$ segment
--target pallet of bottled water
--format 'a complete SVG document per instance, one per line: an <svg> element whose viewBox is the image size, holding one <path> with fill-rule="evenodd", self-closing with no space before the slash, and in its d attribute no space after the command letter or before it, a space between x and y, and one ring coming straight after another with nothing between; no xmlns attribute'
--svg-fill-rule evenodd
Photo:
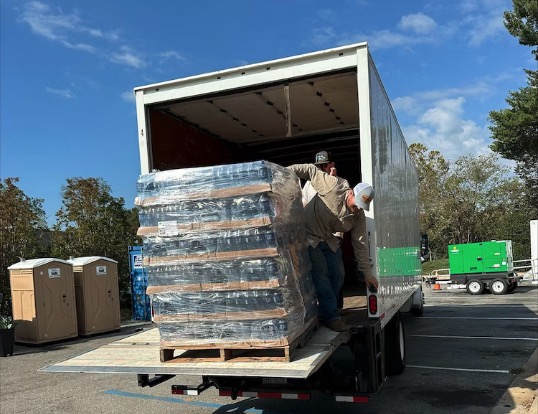
<svg viewBox="0 0 538 414"><path fill-rule="evenodd" d="M285 347L289 353L316 325L316 300L310 272L299 183L294 173L279 165L263 161L246 163L156 172L139 177L136 203L139 210L140 226L138 234L144 238L144 264L148 272L148 293L152 298L154 320L158 325L165 352L161 352L161 360L169 360L177 347L193 350L220 349L220 355L230 355L231 349L266 349L270 347Z"/></svg>

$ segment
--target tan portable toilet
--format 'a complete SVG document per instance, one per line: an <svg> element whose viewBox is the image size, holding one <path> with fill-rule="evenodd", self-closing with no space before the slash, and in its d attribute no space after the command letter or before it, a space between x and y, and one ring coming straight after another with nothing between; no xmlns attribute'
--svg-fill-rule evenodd
<svg viewBox="0 0 538 414"><path fill-rule="evenodd" d="M94 256L70 259L69 261L73 266L75 285L75 289L78 329L78 333L83 336L112 331L120 330L120 310L118 277L117 262L110 258Z"/></svg>
<svg viewBox="0 0 538 414"><path fill-rule="evenodd" d="M42 258L21 261L9 267L13 317L16 323L15 334L15 341L19 343L38 344L77 337L78 335L76 312L73 267L68 261L52 258Z"/></svg>

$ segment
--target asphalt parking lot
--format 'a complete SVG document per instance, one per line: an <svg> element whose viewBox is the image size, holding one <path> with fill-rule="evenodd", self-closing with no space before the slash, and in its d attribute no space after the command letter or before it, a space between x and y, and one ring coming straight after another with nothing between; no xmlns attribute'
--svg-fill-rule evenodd
<svg viewBox="0 0 538 414"><path fill-rule="evenodd" d="M0 359L0 413L96 413L100 412L131 413L137 412L201 414L240 413L262 413L266 414L301 413L317 414L336 413L457 413L527 412L538 389L538 375L530 376L528 362L538 346L538 285L529 285L517 287L515 293L499 296L488 294L473 297L462 290L446 290L434 291L425 286L426 306L423 317L406 316L404 320L407 338L407 367L402 375L389 378L383 387L368 404L335 403L328 397L320 396L311 401L240 399L234 401L218 397L216 390L211 389L196 397L177 397L170 394L172 380L153 388L138 388L135 375L54 373L38 371L43 367L70 358L121 338L149 325L130 324L123 327L121 332L41 347L15 346L15 355ZM190 383L196 383L197 379L193 377Z"/></svg>

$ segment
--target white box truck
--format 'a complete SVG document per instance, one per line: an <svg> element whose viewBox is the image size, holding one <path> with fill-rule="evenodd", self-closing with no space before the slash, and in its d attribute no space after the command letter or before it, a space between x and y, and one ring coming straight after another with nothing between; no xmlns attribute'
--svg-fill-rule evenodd
<svg viewBox="0 0 538 414"><path fill-rule="evenodd" d="M330 151L337 163L339 174L353 185L360 181L371 183L377 193L367 215L370 258L374 275L379 280L379 290L372 292L353 282L356 277L353 255L343 249L348 272L344 300L344 319L353 327L350 331L338 333L321 326L307 342L297 348L290 362L268 362L244 359L221 362L189 361L160 362L159 353L159 335L157 327L44 369L53 372L95 372L137 374L140 386L152 386L175 377L172 393L195 395L212 386L218 388L220 395L233 397L247 396L308 399L317 391L330 392L337 401L367 402L370 394L379 389L388 375L401 373L405 366L405 338L400 313L410 311L421 316L423 309L420 257L420 235L418 221L418 177L401 130L366 43L351 45L135 88L141 168L141 175L154 171L263 160L283 165L312 162L316 153L321 150ZM197 384L184 384L181 379L195 374L201 378Z"/></svg>

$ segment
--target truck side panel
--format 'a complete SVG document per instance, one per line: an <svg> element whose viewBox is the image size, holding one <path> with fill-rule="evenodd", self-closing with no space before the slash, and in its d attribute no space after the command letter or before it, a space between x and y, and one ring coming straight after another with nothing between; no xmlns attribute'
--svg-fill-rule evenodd
<svg viewBox="0 0 538 414"><path fill-rule="evenodd" d="M374 210L368 213L369 218L375 216L375 226L370 235L376 248L370 251L380 283L378 295L380 305L379 314L383 326L404 304L417 288L420 283L420 239L418 219L418 176L399 125L372 59L368 58L370 88L371 158L372 171L371 175L375 192ZM364 130L361 118L361 135ZM369 175L362 172L365 179ZM363 134L360 141L364 141Z"/></svg>

